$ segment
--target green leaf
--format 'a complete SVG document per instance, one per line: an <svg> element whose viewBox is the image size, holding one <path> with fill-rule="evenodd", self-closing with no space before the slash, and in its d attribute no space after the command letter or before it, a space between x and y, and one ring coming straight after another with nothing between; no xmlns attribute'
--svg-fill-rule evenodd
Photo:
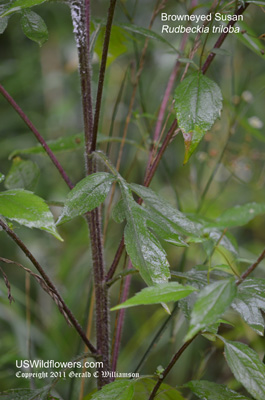
<svg viewBox="0 0 265 400"><path fill-rule="evenodd" d="M126 43L128 40L124 34L124 31L118 26L113 25L111 31L111 39L109 45L108 53L107 58L107 67L114 61L122 54L129 50L128 49ZM101 60L102 54L102 49L104 41L105 31L105 24L102 20L100 23L101 25L97 34L94 50L97 55L99 60ZM96 30L93 31L96 32Z"/></svg>
<svg viewBox="0 0 265 400"><path fill-rule="evenodd" d="M43 199L28 191L19 189L15 189L0 193L0 214L6 218L15 221L20 224L32 228L36 228L47 231L60 240L63 241L56 229L52 214Z"/></svg>
<svg viewBox="0 0 265 400"><path fill-rule="evenodd" d="M169 220L155 211L153 210L144 210L146 215L147 224L150 229L158 236L169 243L170 243L174 245L183 247L188 247L187 242L183 241L179 234L179 232L173 224L171 224Z"/></svg>
<svg viewBox="0 0 265 400"><path fill-rule="evenodd" d="M11 389L0 393L0 399L3 400L51 400L55 397L49 395L50 389L51 391L50 386L46 386L40 389Z"/></svg>
<svg viewBox="0 0 265 400"><path fill-rule="evenodd" d="M5 174L4 176L1 172L0 175L0 183L4 181L5 179Z"/></svg>
<svg viewBox="0 0 265 400"><path fill-rule="evenodd" d="M153 287L149 287L145 288L138 293L133 297L129 299L123 303L112 308L112 312L114 310L135 306L142 305L158 304L164 302L166 303L172 301L176 301L181 299L187 296L193 292L197 290L197 289L191 286L184 286L176 282L170 282L168 283L160 284Z"/></svg>
<svg viewBox="0 0 265 400"><path fill-rule="evenodd" d="M139 270L142 277L149 286L152 286L157 284L166 282L170 277L169 266L165 252L157 238L151 233L146 224L145 214L144 211L134 200L130 190L125 181L121 178L119 181L123 202L124 203L123 207L126 218L126 223L124 235L126 250L134 267Z"/></svg>
<svg viewBox="0 0 265 400"><path fill-rule="evenodd" d="M260 310L265 310L265 280L261 278L257 279L247 279L239 285L238 289L238 293L232 305L232 306L241 316L248 325L260 335L263 336L265 324L264 323L264 319Z"/></svg>
<svg viewBox="0 0 265 400"><path fill-rule="evenodd" d="M234 36L238 39L247 47L253 52L264 60L265 58L264 52L265 50L264 46L260 40L258 38L258 34L252 29L243 21L238 21L237 24L240 28L240 33ZM242 31L245 33L241 33Z"/></svg>
<svg viewBox="0 0 265 400"><path fill-rule="evenodd" d="M184 165L188 161L190 157L195 150L205 134L207 130L211 128L215 121L220 115L222 107L222 95L219 86L214 82L200 73L196 72L185 79L183 81L177 88L175 92L175 108L179 126L181 129L183 134L185 145L185 150Z"/></svg>
<svg viewBox="0 0 265 400"><path fill-rule="evenodd" d="M2 15L2 17L6 16L14 12L20 11L23 9L30 8L34 6L38 5L48 0L16 0L12 2L10 6Z"/></svg>
<svg viewBox="0 0 265 400"><path fill-rule="evenodd" d="M125 220L126 216L125 211L123 199L120 199L115 205L112 211L112 216L115 222L120 223L121 223Z"/></svg>
<svg viewBox="0 0 265 400"><path fill-rule="evenodd" d="M133 399L134 391L134 381L132 380L117 380L105 386L101 389L101 390L92 395L91 400L131 400Z"/></svg>
<svg viewBox="0 0 265 400"><path fill-rule="evenodd" d="M4 17L1 17L0 15L0 34L2 34L4 32L8 25L8 21L9 17L8 16Z"/></svg>
<svg viewBox="0 0 265 400"><path fill-rule="evenodd" d="M177 228L178 232L183 234L195 236L200 236L202 225L192 221L182 213L173 207L163 199L162 199L153 191L149 188L140 185L134 184L130 184L130 188L141 198L143 199L145 203L161 217L167 225L168 227L172 226L169 229Z"/></svg>
<svg viewBox="0 0 265 400"><path fill-rule="evenodd" d="M209 52L209 53L213 53L217 55L224 56L231 56L232 54L231 52L225 49L217 48L212 48Z"/></svg>
<svg viewBox="0 0 265 400"><path fill-rule="evenodd" d="M56 153L58 152L78 150L84 148L84 134L82 133L61 137L55 140L46 141L52 151ZM9 156L9 160L16 156L26 154L24 155L35 154L47 154L44 149L42 145L38 145L25 149L15 149ZM97 139L97 143L115 142L120 143L122 140L122 138L114 137L110 137L99 134ZM132 140L126 139L125 143L132 145L140 149L143 149L137 142Z"/></svg>
<svg viewBox="0 0 265 400"><path fill-rule="evenodd" d="M48 40L48 30L46 25L44 21L39 15L32 11L24 11L22 16L21 19L21 26L24 33L28 38L36 42L41 46Z"/></svg>
<svg viewBox="0 0 265 400"><path fill-rule="evenodd" d="M151 393L154 387L157 382L153 379L147 378L143 378L145 379L138 379L135 381L134 388L134 393L133 400L145 400L149 399ZM179 391L178 391L174 388L166 384L162 384L160 387L158 392L155 397L156 400L185 400L182 396Z"/></svg>
<svg viewBox="0 0 265 400"><path fill-rule="evenodd" d="M6 177L5 186L8 189L23 188L29 190L33 190L35 187L39 177L40 172L38 167L36 163L35 163L30 160L23 160L16 156L12 161L12 165Z"/></svg>
<svg viewBox="0 0 265 400"><path fill-rule="evenodd" d="M241 316L246 323L256 332L263 337L264 333L264 319L261 312L255 303L255 299L248 298L248 297L244 295L244 296L240 295L240 297L235 299L232 305L232 308L236 310Z"/></svg>
<svg viewBox="0 0 265 400"><path fill-rule="evenodd" d="M82 215L89 211L90 211L99 206L105 199L109 191L112 184L115 180L114 176L108 173L103 172L99 172L91 175L81 180L70 192L67 197L62 213L57 222L57 225L61 224L74 218L74 217Z"/></svg>
<svg viewBox="0 0 265 400"><path fill-rule="evenodd" d="M244 205L240 206L238 205L232 208L227 210L218 218L216 220L212 225L219 228L227 228L246 225L250 221L257 216L265 213L265 203L252 203L248 203Z"/></svg>
<svg viewBox="0 0 265 400"><path fill-rule="evenodd" d="M264 400L265 396L265 365L261 361L257 353L245 344L237 342L228 341L224 340L225 346L225 357L229 366L235 377L246 389L256 400Z"/></svg>
<svg viewBox="0 0 265 400"><path fill-rule="evenodd" d="M101 390L91 395L85 397L86 400L147 400L149 397L157 381L153 379L147 378L141 378L136 380L116 380L116 381L104 386ZM156 400L185 400L178 391L174 388L166 384L162 384L159 391L156 396Z"/></svg>
<svg viewBox="0 0 265 400"><path fill-rule="evenodd" d="M203 400L249 400L248 398L230 389L226 386L207 381L202 380L198 381L192 381L188 382L185 386L189 388L196 396Z"/></svg>
<svg viewBox="0 0 265 400"><path fill-rule="evenodd" d="M161 42L162 43L167 45L173 49L175 51L173 52L178 52L176 48L161 35L160 35L153 31L133 24L125 23L116 24L116 25L126 30L143 36L147 38L154 39Z"/></svg>
<svg viewBox="0 0 265 400"><path fill-rule="evenodd" d="M235 297L237 292L237 288L234 279L225 280L218 281L211 284L202 289L198 296L191 314L191 320L189 330L187 335L186 340L190 339L201 330L205 328L209 325L214 324L222 315L227 309L230 305Z"/></svg>
<svg viewBox="0 0 265 400"><path fill-rule="evenodd" d="M247 0L247 3L249 3L257 5L265 6L265 1L251 0Z"/></svg>

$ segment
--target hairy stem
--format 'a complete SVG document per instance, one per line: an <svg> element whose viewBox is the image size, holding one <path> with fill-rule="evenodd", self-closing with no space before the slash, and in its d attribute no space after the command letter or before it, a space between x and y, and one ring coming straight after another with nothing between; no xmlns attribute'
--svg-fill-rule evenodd
<svg viewBox="0 0 265 400"><path fill-rule="evenodd" d="M73 185L65 171L61 165L52 151L49 147L44 139L31 121L15 101L11 96L4 88L0 83L0 92L14 109L29 128L32 131L36 138L42 146L55 166L70 189L72 189L74 185Z"/></svg>
<svg viewBox="0 0 265 400"><path fill-rule="evenodd" d="M71 3L71 11L79 58L79 63L83 112L85 140L85 148L86 176L96 172L97 168L96 163L91 157L92 152L96 149L97 132L100 110L106 63L112 20L116 1L111 2L103 48L102 60L96 110L95 114L96 120L95 125L93 122L93 113L91 89L91 66L89 49L90 9L90 0L85 0L85 4L80 0L73 0ZM92 258L94 277L96 312L96 326L97 350L102 356L104 367L99 370L98 385L99 388L110 382L110 378L104 375L102 370L109 371L109 317L108 296L107 289L105 285L105 268L104 263L101 218L100 208L98 208L86 214L86 219L88 223L90 235Z"/></svg>
<svg viewBox="0 0 265 400"><path fill-rule="evenodd" d="M85 344L94 355L97 355L97 351L91 343L87 338L85 333L79 323L74 316L62 298L60 294L55 286L47 274L39 263L30 251L22 241L16 234L13 230L12 231L6 223L0 219L0 225L3 229L20 248L26 256L36 268L46 283L53 291L57 296L61 303L65 312L73 326L76 330Z"/></svg>

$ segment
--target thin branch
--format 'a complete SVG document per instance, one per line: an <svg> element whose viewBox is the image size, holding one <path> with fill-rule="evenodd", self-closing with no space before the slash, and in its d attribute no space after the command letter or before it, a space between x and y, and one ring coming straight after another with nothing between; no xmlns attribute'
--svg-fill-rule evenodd
<svg viewBox="0 0 265 400"><path fill-rule="evenodd" d="M188 341L183 344L183 345L177 352L174 356L169 364L162 374L155 386L149 398L149 400L153 400L154 399L159 388L171 370L182 354L189 346L198 335L196 335Z"/></svg>
<svg viewBox="0 0 265 400"><path fill-rule="evenodd" d="M97 351L91 343L87 338L85 333L79 323L74 316L62 298L60 294L55 286L42 267L30 251L22 241L16 234L13 230L12 231L6 223L0 219L0 225L3 229L20 248L26 256L32 263L38 271L44 280L47 285L57 296L61 304L63 309L68 317L73 326L76 330L86 345L93 354L98 355Z"/></svg>
<svg viewBox="0 0 265 400"><path fill-rule="evenodd" d="M237 284L238 285L242 283L258 266L265 258L265 249L264 249L256 261L241 275L240 279L236 282Z"/></svg>
<svg viewBox="0 0 265 400"><path fill-rule="evenodd" d="M146 351L142 357L135 370L135 373L139 371L145 362L147 358L154 346L156 346L159 340L162 336L168 324L172 319L176 312L179 308L178 306L178 302L176 302L173 309L171 313L159 329L155 336L149 345Z"/></svg>
<svg viewBox="0 0 265 400"><path fill-rule="evenodd" d="M175 119L171 125L166 136L162 145L152 165L151 166L149 171L144 181L144 186L148 187L150 185L151 181L153 178L159 164L164 153L166 149L173 137L173 135L179 131L176 132L178 124L177 119Z"/></svg>
<svg viewBox="0 0 265 400"><path fill-rule="evenodd" d="M32 131L36 138L42 146L55 166L70 189L72 189L74 185L73 185L65 171L48 145L44 139L36 128L31 121L15 101L11 96L4 88L0 83L0 92L14 109L29 128Z"/></svg>
<svg viewBox="0 0 265 400"><path fill-rule="evenodd" d="M99 120L101 107L101 103L104 84L104 80L107 60L109 44L111 32L112 23L116 4L116 0L111 0L108 12L107 22L106 27L104 41L103 46L101 63L98 82L98 86L96 102L94 117L93 134L91 148L92 153L96 148L96 144L98 129Z"/></svg>
<svg viewBox="0 0 265 400"><path fill-rule="evenodd" d="M117 268L121 257L123 253L124 247L124 238L123 236L120 242L119 246L117 250L112 264L106 276L105 280L108 281L112 278Z"/></svg>
<svg viewBox="0 0 265 400"><path fill-rule="evenodd" d="M113 349L112 364L112 371L115 371L117 366L119 352L121 341L122 332L124 323L125 313L125 309L122 309L118 311L118 319L116 332L114 345ZM122 303L127 300L129 293L130 286L131 282L131 275L127 275L129 276L126 276L122 294L121 299L121 303ZM129 261L128 265L128 269L132 269L132 264L130 260Z"/></svg>
<svg viewBox="0 0 265 400"><path fill-rule="evenodd" d="M56 293L47 284L43 278L39 275L34 273L29 269L25 267L21 264L12 260L7 259L2 257L0 257L0 261L1 261L7 264L14 264L23 269L28 275L26 275L28 278L29 274L31 276L38 282L41 287L53 300L58 307L59 310L62 314L66 320L66 321L71 327L71 323L66 313L65 312L62 304ZM27 289L26 294L28 300L29 290L29 286L26 285ZM27 307L27 321L28 319L28 311L29 309L27 305Z"/></svg>
<svg viewBox="0 0 265 400"><path fill-rule="evenodd" d="M207 58L202 68L202 73L205 74L211 64L213 60L216 55L215 53L211 52ZM224 32L220 35L214 46L214 49L220 48L229 33L229 29L225 32L227 33ZM246 2L245 6L241 6L234 15L238 16L244 13L247 8L250 5L247 3ZM235 20L230 21L227 25L228 28L234 26L236 22L236 18Z"/></svg>
<svg viewBox="0 0 265 400"><path fill-rule="evenodd" d="M122 279L128 275L132 275L140 273L139 272L139 271L133 268L132 269L128 269L114 276L113 278L106 282L106 286L109 288L115 283L121 279Z"/></svg>

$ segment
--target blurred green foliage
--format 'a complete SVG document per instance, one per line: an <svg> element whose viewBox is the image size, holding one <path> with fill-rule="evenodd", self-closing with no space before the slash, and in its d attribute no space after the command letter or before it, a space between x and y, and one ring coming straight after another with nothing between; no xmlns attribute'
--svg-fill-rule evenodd
<svg viewBox="0 0 265 400"><path fill-rule="evenodd" d="M248 47L239 35L230 35L222 48L227 51L217 54L207 74L221 87L224 105L221 118L207 134L188 164L183 167L184 145L180 133L169 146L152 183L152 188L175 207L194 216L199 208L201 217L216 218L233 205L265 201L265 167L264 104L265 96L264 53ZM66 4L51 1L33 8L43 19L48 27L49 39L42 47L27 38L21 30L18 13L10 17L7 29L0 37L1 58L0 65L0 81L34 123L47 141L83 132L77 54L69 9ZM3 266L11 285L12 294L16 301L10 307L4 282L0 280L0 390L29 386L29 381L15 378L15 360L23 358L70 360L84 350L74 330L65 325L65 321L50 299L35 282L31 281L29 300L25 295L25 273L14 265ZM15 226L16 230L60 288L66 302L74 312L81 324L85 327L91 300L92 284L88 234L85 222L80 217L59 228L63 243L40 231ZM132 91L132 86L145 38L136 33L126 31L117 24L132 23L147 29L155 2L151 0L140 1L120 0L117 7L111 43L113 47L108 64L99 131L103 135L121 137ZM171 47L153 38L149 43L132 119L127 138L139 144L140 148L131 143L125 143L120 172L130 182L142 183L157 116L169 76L175 64L177 55ZM167 383L174 385L201 378L223 383L226 377L231 388L237 389L237 384L223 362L221 341L213 344L201 336L183 355L180 367L176 366ZM131 309L127 312L118 367L119 371L133 371L160 326L168 317L159 305ZM8 156L15 150L36 146L36 140L8 103L1 97L0 151L1 173L9 177L12 161ZM175 313L164 334L141 369L141 374L153 374L159 365L165 367L180 344L187 330L187 325L182 314ZM264 215L253 220L242 228L232 228L231 232L237 241L240 261L237 266L241 272L256 259L265 243ZM41 174L33 192L51 203L65 200L68 189L46 155L31 154L20 157L37 164ZM199 244L195 244L187 250L165 245L172 270L186 270L205 261L208 251ZM234 328L223 327L222 332L228 339L239 340L244 336L257 351L264 352L264 341L231 310L225 318L233 322ZM84 177L83 149L79 149L58 153L58 158L75 184ZM260 7L251 4L245 14L244 27L264 50L264 41L257 39L263 34L264 14ZM110 219L105 240L105 256L107 269L111 264L122 234L121 226ZM18 261L30 269L30 263L17 247L1 231L0 256ZM80 379L60 381L56 388L64 399L78 399ZM102 39L100 32L93 57L93 95L95 99ZM164 10L169 14L187 13L191 2L169 0ZM101 0L92 4L92 15L97 19L105 19L108 1ZM108 152L111 159L116 162L120 143L99 143L99 148ZM202 57L203 62L219 36L213 33L207 40ZM182 36L166 34L162 37L178 49ZM119 286L116 282L110 290L112 306L118 303ZM143 288L143 282L136 276L131 289L133 293ZM191 35L182 56L187 58L196 36ZM205 13L212 2L199 1L198 12ZM158 16L152 29L160 35L162 24ZM216 253L211 262L222 265L224 258ZM87 380L84 394L93 389L93 380ZM200 65L202 44L194 59L195 64ZM115 104L122 86L122 92L113 122ZM56 220L62 208L51 206ZM186 65L184 59L177 80L177 86ZM265 262L257 271L257 276L264 276ZM30 328L26 310L28 300L31 317ZM171 114L168 126L175 117L169 106ZM207 193L205 189L212 175L212 180ZM44 382L36 381L37 388ZM0 190L6 190L2 181ZM91 335L94 342L94 326Z"/></svg>

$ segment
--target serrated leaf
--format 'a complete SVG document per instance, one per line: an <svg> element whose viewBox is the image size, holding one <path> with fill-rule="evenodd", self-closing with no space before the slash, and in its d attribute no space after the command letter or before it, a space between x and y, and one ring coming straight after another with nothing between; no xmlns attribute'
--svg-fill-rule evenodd
<svg viewBox="0 0 265 400"><path fill-rule="evenodd" d="M114 176L108 173L102 172L98 172L90 175L78 182L76 186L71 190L67 197L62 213L57 222L57 225L61 224L74 218L74 217L82 215L89 211L90 211L99 206L105 199L109 191L112 184L115 180Z"/></svg>
<svg viewBox="0 0 265 400"><path fill-rule="evenodd" d="M145 203L161 217L171 226L177 228L178 232L183 234L195 236L200 236L202 227L202 225L198 223L192 221L181 212L174 208L168 203L163 199L162 199L153 191L149 188L140 185L134 184L130 184L130 188L141 198L143 199Z"/></svg>
<svg viewBox="0 0 265 400"><path fill-rule="evenodd" d="M192 381L188 382L185 386L189 388L196 396L203 400L251 400L246 397L228 388L227 386L207 381L202 380L198 381Z"/></svg>
<svg viewBox="0 0 265 400"><path fill-rule="evenodd" d="M46 141L52 151L56 153L66 151L71 151L81 149L83 149L84 145L84 134L82 133L77 134L61 137L58 138L58 139ZM26 154L24 155L33 154L46 154L46 153L42 145L36 145L36 146L24 149L15 149L9 156L9 160L16 156ZM116 142L121 142L123 138L114 137L110 137L99 134L97 139L97 143ZM137 142L129 139L125 139L125 143L132 145L138 148L141 148Z"/></svg>
<svg viewBox="0 0 265 400"><path fill-rule="evenodd" d="M157 381L153 379L147 378L141 378L136 380L118 380L105 386L99 391L93 394L87 396L83 399L90 400L147 400L149 397ZM156 396L156 400L185 400L179 392L174 388L166 384L162 384L159 391Z"/></svg>
<svg viewBox="0 0 265 400"><path fill-rule="evenodd" d="M246 225L250 221L257 216L265 213L265 203L252 203L248 203L244 205L240 206L238 205L232 208L227 210L218 218L216 220L212 225L219 228L226 228Z"/></svg>
<svg viewBox="0 0 265 400"><path fill-rule="evenodd" d="M6 16L14 12L20 11L23 9L30 8L34 6L38 5L48 0L14 0L9 7L2 15L2 17Z"/></svg>
<svg viewBox="0 0 265 400"><path fill-rule="evenodd" d="M178 122L183 134L185 145L185 150L184 165L188 161L190 157L195 150L205 134L207 130L211 128L215 121L220 115L222 107L222 95L219 86L214 82L200 73L196 72L185 79L183 81L177 88L175 92L175 109Z"/></svg>
<svg viewBox="0 0 265 400"><path fill-rule="evenodd" d="M56 230L53 216L48 207L43 199L28 191L20 189L15 189L0 193L0 214L6 218L15 221L20 224L32 228L37 228L49 232L58 239L62 241L62 239Z"/></svg>
<svg viewBox="0 0 265 400"><path fill-rule="evenodd" d="M264 333L264 319L259 309L255 303L255 300L253 300L243 297L245 298L236 298L232 304L232 308L239 313L245 322L256 332L263 337Z"/></svg>
<svg viewBox="0 0 265 400"><path fill-rule="evenodd" d="M265 280L261 278L257 279L247 279L239 285L237 297L235 299L232 306L241 316L248 325L260 335L263 336L264 334L264 328L265 326L264 319L260 310L265 310Z"/></svg>
<svg viewBox="0 0 265 400"><path fill-rule="evenodd" d="M124 203L122 199L115 204L115 205L112 211L112 216L115 222L120 223L122 223L125 219L126 217Z"/></svg>
<svg viewBox="0 0 265 400"><path fill-rule="evenodd" d="M237 291L235 280L231 279L227 280L218 281L211 284L202 289L198 296L191 314L191 318L189 330L187 335L186 340L190 339L201 330L206 328L208 325L212 325L218 320L231 304L236 295Z"/></svg>
<svg viewBox="0 0 265 400"><path fill-rule="evenodd" d="M146 212L146 218L148 227L158 236L169 243L173 244L174 245L184 247L188 247L187 243L183 240L174 226L164 217L160 215L152 210L145 210Z"/></svg>
<svg viewBox="0 0 265 400"><path fill-rule="evenodd" d="M180 279L185 278L187 283L200 290L201 289L207 284L207 271L200 271L196 266L189 271L185 273L179 272L171 272L172 276L182 278ZM192 310L197 298L197 293L193 292L195 293L190 294L187 298L180 300L179 305L180 308L184 314L187 319L190 320L190 318Z"/></svg>
<svg viewBox="0 0 265 400"><path fill-rule="evenodd" d="M131 400L133 399L134 391L134 381L132 380L117 380L105 386L101 389L101 390L92 395L91 400Z"/></svg>
<svg viewBox="0 0 265 400"><path fill-rule="evenodd" d="M3 400L52 400L53 397L49 395L50 389L51 391L50 386L46 386L40 389L11 389L0 393L0 399Z"/></svg>
<svg viewBox="0 0 265 400"><path fill-rule="evenodd" d="M29 190L33 190L35 187L39 177L40 172L38 167L36 163L35 163L30 160L23 160L16 156L12 161L12 165L6 177L5 183L5 187L8 189L23 188Z"/></svg>
<svg viewBox="0 0 265 400"><path fill-rule="evenodd" d="M115 310L134 306L143 305L157 304L165 302L166 303L172 301L176 301L181 299L187 296L193 292L197 290L197 289L191 286L184 286L176 282L168 282L170 283L161 284L151 287L145 288L138 293L134 296L123 303L116 306L112 308L112 311Z"/></svg>
<svg viewBox="0 0 265 400"><path fill-rule="evenodd" d="M134 267L139 270L142 277L149 286L167 282L170 277L169 266L165 252L157 238L151 233L146 224L145 214L141 207L135 202L129 188L124 180L119 180L120 187L124 204L124 210L126 217L126 223L124 235L126 250Z"/></svg>
<svg viewBox="0 0 265 400"><path fill-rule="evenodd" d="M256 400L264 400L265 396L265 365L261 361L257 353L248 346L246 344L224 340L225 346L225 357L229 366L235 377L246 389Z"/></svg>
<svg viewBox="0 0 265 400"><path fill-rule="evenodd" d="M4 17L1 17L0 15L0 34L4 33L4 32L8 25L8 21L9 17L8 16Z"/></svg>
<svg viewBox="0 0 265 400"><path fill-rule="evenodd" d="M154 387L157 382L153 379L147 378L143 378L145 379L138 379L135 381L134 388L134 393L133 400L146 400L149 398L152 391ZM182 396L179 391L172 387L166 384L162 384L160 387L158 392L155 397L156 400L185 400Z"/></svg>
<svg viewBox="0 0 265 400"><path fill-rule="evenodd" d="M39 15L32 11L23 11L23 14L21 18L21 26L24 33L28 38L36 42L41 46L48 40L48 30L46 25L44 21Z"/></svg>

